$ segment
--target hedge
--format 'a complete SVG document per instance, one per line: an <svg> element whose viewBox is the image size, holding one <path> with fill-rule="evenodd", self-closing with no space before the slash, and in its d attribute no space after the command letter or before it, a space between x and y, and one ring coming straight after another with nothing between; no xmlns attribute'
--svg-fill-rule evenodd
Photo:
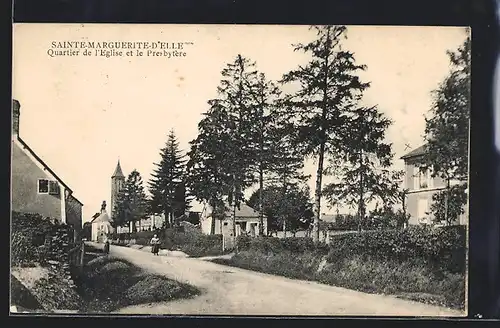
<svg viewBox="0 0 500 328"><path fill-rule="evenodd" d="M127 241L134 240L137 245L149 245L150 241L154 234L157 234L161 241L160 249L167 249L172 250L176 249L184 252L193 257L216 255L222 254L222 235L206 235L197 229L186 229L180 231L175 228L171 228L167 229L154 231L143 231L131 233L113 234L111 238L119 243L123 244Z"/></svg>
<svg viewBox="0 0 500 328"><path fill-rule="evenodd" d="M53 221L38 214L34 213L28 213L12 212L11 237L11 261L12 265L31 265L35 263L45 264L50 260L56 261L65 265L68 261L68 251L74 246L73 241L73 235L74 231L71 226Z"/></svg>
<svg viewBox="0 0 500 328"><path fill-rule="evenodd" d="M438 228L430 228L415 226L407 229L395 230L365 231L367 232L338 235L334 236L329 245L321 244L315 246L311 238L299 237L284 238L268 237L251 238L244 236L240 236L237 241L239 251L250 250L270 254L276 254L284 250L299 254L307 252L315 252L319 254L328 254L327 262L332 263L340 259L359 257L401 262L412 261L420 262L440 272L459 273L465 272L466 266L466 228L462 226L457 226Z"/></svg>

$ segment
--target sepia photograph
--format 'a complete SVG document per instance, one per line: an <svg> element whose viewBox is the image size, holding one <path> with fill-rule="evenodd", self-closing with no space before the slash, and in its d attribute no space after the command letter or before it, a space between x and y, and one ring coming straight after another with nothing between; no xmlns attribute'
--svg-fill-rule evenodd
<svg viewBox="0 0 500 328"><path fill-rule="evenodd" d="M11 170L10 315L95 315L284 316L288 317L313 316L467 317L469 192L469 152L471 28L465 27L423 26L100 24L14 23L13 28Z"/></svg>

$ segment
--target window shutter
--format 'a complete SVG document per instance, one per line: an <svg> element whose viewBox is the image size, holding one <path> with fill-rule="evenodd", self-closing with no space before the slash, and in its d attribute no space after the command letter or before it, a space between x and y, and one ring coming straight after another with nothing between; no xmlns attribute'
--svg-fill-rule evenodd
<svg viewBox="0 0 500 328"><path fill-rule="evenodd" d="M57 181L50 181L49 184L49 193L53 195L59 195L60 193L60 189L59 185Z"/></svg>

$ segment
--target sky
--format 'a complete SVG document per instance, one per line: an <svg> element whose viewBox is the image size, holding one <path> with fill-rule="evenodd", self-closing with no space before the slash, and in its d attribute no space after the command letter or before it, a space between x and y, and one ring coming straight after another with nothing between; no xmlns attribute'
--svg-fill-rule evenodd
<svg viewBox="0 0 500 328"><path fill-rule="evenodd" d="M94 213L98 212L103 199L110 205L111 191L111 176L119 159L125 176L136 168L147 182L156 162L160 162L159 151L165 144L169 130L174 129L183 150L188 151L188 142L197 136L197 126L202 114L208 109L207 100L215 97L221 70L239 54L256 62L258 70L265 73L269 79L278 80L285 73L307 62L308 56L293 51L292 44L309 42L314 36L307 26L208 25L45 24L13 24L13 97L21 103L20 136L72 189L76 197L84 204L83 221L89 221ZM347 39L343 41L343 48L354 52L357 63L366 65L368 69L360 74L362 80L371 82L371 87L365 92L363 102L369 105L376 105L394 122L387 132L387 141L393 143L394 169L403 169L402 155L422 144L425 125L424 115L428 115L432 102L431 93L449 72L450 67L446 51L456 49L465 40L469 29L456 27L398 27L348 26ZM183 43L184 57L146 56L117 56L113 57L76 55L70 56L49 55L52 44L65 41L124 42L140 41L151 42ZM315 162L307 161L305 172L312 175L309 184L314 191ZM324 204L321 211L325 213L335 211ZM193 210L201 210L200 204L193 204ZM339 212L348 212L348 208L340 208Z"/></svg>

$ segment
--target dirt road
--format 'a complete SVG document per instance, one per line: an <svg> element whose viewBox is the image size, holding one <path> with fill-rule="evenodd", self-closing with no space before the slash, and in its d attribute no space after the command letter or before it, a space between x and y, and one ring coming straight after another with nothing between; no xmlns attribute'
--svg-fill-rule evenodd
<svg viewBox="0 0 500 328"><path fill-rule="evenodd" d="M193 299L126 307L118 311L119 313L138 314L179 314L202 315L341 315L394 316L463 316L461 312L381 295L374 295L312 282L296 280L221 265L197 259L162 256L155 257L150 253L126 247L112 246L110 254L125 259L152 273L161 274L173 279L194 285L203 290L203 294Z"/></svg>

